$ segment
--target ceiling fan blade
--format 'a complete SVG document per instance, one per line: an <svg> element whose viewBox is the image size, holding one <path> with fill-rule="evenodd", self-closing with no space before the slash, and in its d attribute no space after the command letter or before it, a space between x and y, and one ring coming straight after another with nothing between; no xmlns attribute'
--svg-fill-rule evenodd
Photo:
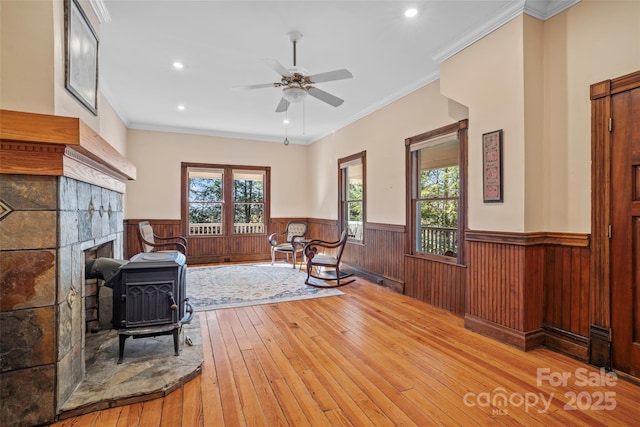
<svg viewBox="0 0 640 427"><path fill-rule="evenodd" d="M284 98L281 98L281 99L275 111L278 112L283 112L288 110L290 104L291 103Z"/></svg>
<svg viewBox="0 0 640 427"><path fill-rule="evenodd" d="M291 76L291 73L278 61L274 59L265 58L264 60L266 64L280 75L283 76Z"/></svg>
<svg viewBox="0 0 640 427"><path fill-rule="evenodd" d="M336 70L312 75L308 77L311 82L314 83L324 82L337 80L348 79L353 77L352 73L346 69Z"/></svg>
<svg viewBox="0 0 640 427"><path fill-rule="evenodd" d="M234 86L233 89L243 90L246 89L255 89L271 87L276 87L275 83L267 83L265 84L243 85L241 86Z"/></svg>
<svg viewBox="0 0 640 427"><path fill-rule="evenodd" d="M329 93L314 87L313 87L308 90L308 94L314 97L335 107L339 106L345 101Z"/></svg>

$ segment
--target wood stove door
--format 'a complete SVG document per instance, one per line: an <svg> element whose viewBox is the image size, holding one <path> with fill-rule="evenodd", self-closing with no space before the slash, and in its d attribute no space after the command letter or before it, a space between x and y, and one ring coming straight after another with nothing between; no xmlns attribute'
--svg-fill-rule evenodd
<svg viewBox="0 0 640 427"><path fill-rule="evenodd" d="M176 303L180 294L179 285L179 268L145 269L126 271L123 275L122 282L121 311L120 328L126 328L150 326L171 323L177 323L179 319Z"/></svg>

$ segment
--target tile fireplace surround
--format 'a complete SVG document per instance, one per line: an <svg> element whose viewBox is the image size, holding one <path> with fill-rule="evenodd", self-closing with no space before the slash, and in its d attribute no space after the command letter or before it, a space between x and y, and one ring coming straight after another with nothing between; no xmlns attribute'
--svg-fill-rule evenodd
<svg viewBox="0 0 640 427"><path fill-rule="evenodd" d="M84 251L111 242L114 258L123 258L123 199L127 180L135 179L136 168L82 121L72 118L0 110L0 252L0 405L2 425L38 425L54 421L60 408L83 379L85 372L84 348L85 318L83 293Z"/></svg>

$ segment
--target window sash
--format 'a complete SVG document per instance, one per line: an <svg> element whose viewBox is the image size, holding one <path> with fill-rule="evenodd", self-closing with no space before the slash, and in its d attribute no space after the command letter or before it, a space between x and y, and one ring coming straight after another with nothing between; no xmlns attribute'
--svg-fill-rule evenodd
<svg viewBox="0 0 640 427"><path fill-rule="evenodd" d="M440 128L405 139L406 158L407 208L407 224L410 238L407 242L407 253L439 261L464 263L464 231L466 220L466 194L467 136L468 120L463 120ZM429 187L420 179L425 170L442 169L457 165L457 174L440 176L436 172ZM423 219L423 207L429 213Z"/></svg>
<svg viewBox="0 0 640 427"><path fill-rule="evenodd" d="M365 192L366 194L365 173L365 152L361 152L345 158L338 160L339 174L339 199L340 225L342 230L346 230L350 240L363 242L363 233L366 213Z"/></svg>
<svg viewBox="0 0 640 427"><path fill-rule="evenodd" d="M222 235L227 236L236 235L263 234L267 231L265 226L268 221L267 203L268 191L268 168L238 168L231 166L217 166L207 167L199 164L194 166L183 163L183 173L186 180L186 188L187 194L182 196L185 200L188 235L193 236ZM211 180L209 184L212 187L218 183L219 187L214 190L201 189L201 194L194 193L192 180L196 179Z"/></svg>

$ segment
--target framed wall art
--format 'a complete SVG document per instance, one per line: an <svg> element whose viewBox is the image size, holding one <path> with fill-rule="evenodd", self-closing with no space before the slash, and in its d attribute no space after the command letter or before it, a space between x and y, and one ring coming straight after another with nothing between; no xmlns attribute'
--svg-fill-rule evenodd
<svg viewBox="0 0 640 427"><path fill-rule="evenodd" d="M65 88L97 117L98 111L97 99L98 95L98 39L86 15L76 0L65 0Z"/></svg>
<svg viewBox="0 0 640 427"><path fill-rule="evenodd" d="M485 203L498 202L503 202L502 146L503 132L501 129L483 134L482 141L483 169L483 199Z"/></svg>

